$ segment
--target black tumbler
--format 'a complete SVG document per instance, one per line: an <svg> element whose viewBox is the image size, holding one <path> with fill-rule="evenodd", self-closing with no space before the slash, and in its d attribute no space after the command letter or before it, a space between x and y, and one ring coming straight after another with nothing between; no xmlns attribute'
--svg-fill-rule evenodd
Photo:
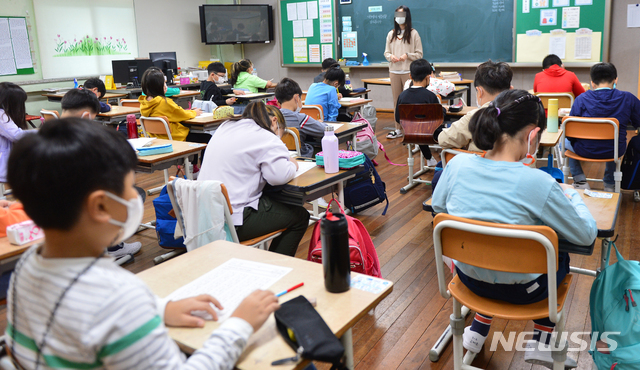
<svg viewBox="0 0 640 370"><path fill-rule="evenodd" d="M333 214L328 212L321 220L322 263L323 263L325 287L329 292L336 293L340 293L349 290L350 286L350 254L348 240L348 224L345 216L340 213Z"/></svg>

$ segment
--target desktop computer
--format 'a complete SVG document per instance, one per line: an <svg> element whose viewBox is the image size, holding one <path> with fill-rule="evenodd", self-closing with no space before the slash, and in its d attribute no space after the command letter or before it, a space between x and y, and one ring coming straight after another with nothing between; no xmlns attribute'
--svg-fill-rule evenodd
<svg viewBox="0 0 640 370"><path fill-rule="evenodd" d="M140 87L142 76L147 69L153 66L153 62L149 59L137 59L133 60L112 60L112 66L114 82L126 85L130 82L133 83L134 87Z"/></svg>
<svg viewBox="0 0 640 370"><path fill-rule="evenodd" d="M167 78L167 84L173 84L173 77L177 72L177 59L176 52L150 52L149 55L150 60L152 61L154 66L161 68Z"/></svg>

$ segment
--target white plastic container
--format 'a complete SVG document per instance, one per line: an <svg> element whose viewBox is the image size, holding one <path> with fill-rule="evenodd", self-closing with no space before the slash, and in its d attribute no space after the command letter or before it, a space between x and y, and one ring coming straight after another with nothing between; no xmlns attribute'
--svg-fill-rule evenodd
<svg viewBox="0 0 640 370"><path fill-rule="evenodd" d="M324 168L326 173L329 174L337 173L339 170L339 160L338 156L339 146L339 139L335 136L334 127L329 125L325 128L324 135L321 141L322 148L324 160Z"/></svg>

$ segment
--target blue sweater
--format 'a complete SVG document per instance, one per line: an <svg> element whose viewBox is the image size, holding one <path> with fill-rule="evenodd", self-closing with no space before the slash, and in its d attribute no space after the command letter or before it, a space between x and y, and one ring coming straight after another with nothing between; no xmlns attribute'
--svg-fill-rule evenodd
<svg viewBox="0 0 640 370"><path fill-rule="evenodd" d="M321 105L324 112L324 121L335 121L338 115L338 111L341 106L338 100L336 88L321 82L319 83L313 83L309 88L305 100L305 105Z"/></svg>
<svg viewBox="0 0 640 370"><path fill-rule="evenodd" d="M640 127L640 101L631 93L614 89L602 88L604 89L590 90L581 95L576 98L570 113L571 116L592 117L602 117L600 118L612 117L618 119L619 123L619 146L618 155L621 156L625 153L627 141L626 138L626 131L629 124L635 127ZM610 140L599 140L571 139L572 146L577 154L583 157L601 159L613 157L614 143Z"/></svg>
<svg viewBox="0 0 640 370"><path fill-rule="evenodd" d="M597 236L596 222L578 193L573 189L562 190L559 184L548 174L536 169L531 169L519 162L510 162L496 161L469 154L458 154L445 167L433 195L432 204L434 211L438 213L444 212L456 216L491 222L524 225L548 225L557 232L559 239L565 239L576 245L590 245ZM540 274L523 274L492 271L457 262L456 266L465 274L474 279L490 283L513 284L525 283L538 278ZM519 247L514 244L514 251Z"/></svg>

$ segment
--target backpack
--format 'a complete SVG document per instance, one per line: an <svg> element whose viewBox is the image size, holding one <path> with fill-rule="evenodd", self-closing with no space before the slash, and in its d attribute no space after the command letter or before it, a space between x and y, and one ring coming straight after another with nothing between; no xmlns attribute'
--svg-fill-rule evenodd
<svg viewBox="0 0 640 370"><path fill-rule="evenodd" d="M373 160L377 155L380 149L382 150L388 163L398 166L406 166L406 164L394 164L389 158L384 148L383 144L378 141L375 134L375 129L368 120L364 118L360 112L356 112L351 122L358 124L366 123L368 125L356 134L356 150L366 155L369 159ZM354 150L350 142L346 142L350 150Z"/></svg>
<svg viewBox="0 0 640 370"><path fill-rule="evenodd" d="M375 247L368 232L364 226L359 220L345 214L348 226L351 271L381 278L381 273L379 261ZM307 261L322 263L322 252L321 233L320 220L315 225L310 242ZM336 202L344 215L343 207L333 198L327 207L328 210L334 200Z"/></svg>
<svg viewBox="0 0 640 370"><path fill-rule="evenodd" d="M617 256L618 262L605 268L597 277L592 286L590 294L590 310L592 330L591 336L592 348L595 349L594 342L605 338L602 334L607 332L606 339L610 344L618 346L608 355L595 350L591 350L590 352L598 369L613 369L617 370L640 369L640 308L633 297L640 299L640 262L625 260L619 252L613 241L609 241L607 250L605 263L608 265L611 248L613 244Z"/></svg>
<svg viewBox="0 0 640 370"><path fill-rule="evenodd" d="M159 246L167 248L186 248L183 236L176 240L174 237L174 233L177 222L177 219L169 214L173 209L167 190L167 186L164 186L159 196L153 200L153 203L156 215L156 223L155 228Z"/></svg>
<svg viewBox="0 0 640 370"><path fill-rule="evenodd" d="M638 171L640 163L640 136L634 136L629 142L621 164L622 179L621 184L621 189L636 190L640 189L640 172Z"/></svg>
<svg viewBox="0 0 640 370"><path fill-rule="evenodd" d="M389 202L386 193L386 185L382 181L370 159L365 156L364 166L363 171L357 173L354 178L349 179L344 189L344 198L345 206L355 214L361 211L369 208L386 200L387 204L382 214L385 215L388 208Z"/></svg>

